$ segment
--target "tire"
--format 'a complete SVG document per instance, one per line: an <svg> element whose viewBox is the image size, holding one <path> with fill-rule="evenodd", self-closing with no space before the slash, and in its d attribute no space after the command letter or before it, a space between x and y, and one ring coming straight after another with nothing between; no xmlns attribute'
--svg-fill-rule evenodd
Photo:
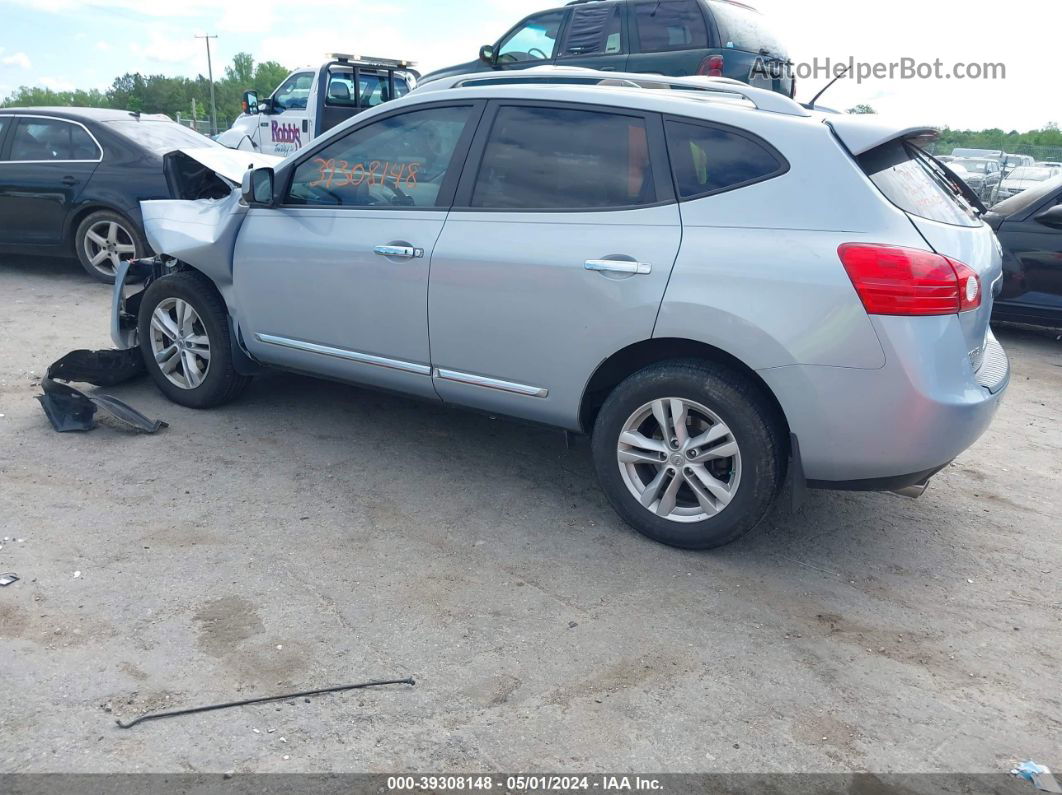
<svg viewBox="0 0 1062 795"><path fill-rule="evenodd" d="M82 220L75 231L74 240L75 253L86 272L101 282L114 284L117 262L142 257L149 251L140 230L129 219L113 211L102 210L91 213Z"/></svg>
<svg viewBox="0 0 1062 795"><path fill-rule="evenodd" d="M735 370L709 361L685 360L654 364L630 376L611 392L596 418L592 438L593 460L601 488L616 511L634 529L657 542L685 549L708 549L728 544L754 528L765 516L779 492L784 475L785 436L775 409L757 385ZM671 430L671 439L664 438L659 419L662 415Z"/></svg>
<svg viewBox="0 0 1062 795"><path fill-rule="evenodd" d="M221 297L208 279L196 272L183 271L157 279L147 287L141 302L138 324L138 337L146 368L160 389L171 401L187 407L199 409L221 405L235 399L251 381L250 377L238 375L233 365L227 310ZM179 342L175 344L174 331L183 328ZM179 318L184 318L184 326L179 325ZM165 358L165 352L172 349L171 355Z"/></svg>

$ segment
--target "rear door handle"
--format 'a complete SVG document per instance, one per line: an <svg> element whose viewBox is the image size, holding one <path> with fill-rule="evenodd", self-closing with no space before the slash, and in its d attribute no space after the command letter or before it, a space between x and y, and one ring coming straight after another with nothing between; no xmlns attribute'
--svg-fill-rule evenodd
<svg viewBox="0 0 1062 795"><path fill-rule="evenodd" d="M376 245L373 250L375 254L387 257L396 258L405 258L409 259L416 258L422 258L424 255L424 249L411 246L401 245L388 245Z"/></svg>
<svg viewBox="0 0 1062 795"><path fill-rule="evenodd" d="M584 264L585 270L604 272L611 272L629 274L638 274L642 275L651 273L652 269L651 264L642 262L635 261L608 259L601 259L599 260L587 260Z"/></svg>

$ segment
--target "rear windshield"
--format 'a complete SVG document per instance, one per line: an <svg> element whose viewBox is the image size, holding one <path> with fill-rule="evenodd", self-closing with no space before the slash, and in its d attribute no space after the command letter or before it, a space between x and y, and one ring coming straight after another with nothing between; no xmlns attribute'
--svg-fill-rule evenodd
<svg viewBox="0 0 1062 795"><path fill-rule="evenodd" d="M865 173L890 201L906 212L926 219L959 226L977 226L981 223L973 208L962 198L961 187L952 184L941 169L913 144L899 141L893 141L859 156L858 160Z"/></svg>
<svg viewBox="0 0 1062 795"><path fill-rule="evenodd" d="M122 120L109 123L109 127L126 138L156 153L163 154L182 148L199 148L221 146L209 138L174 122L164 121L150 121Z"/></svg>
<svg viewBox="0 0 1062 795"><path fill-rule="evenodd" d="M1052 179L1039 183L1016 195L999 203L992 207L993 212L1005 217L1009 217L1025 211L1037 204L1050 194L1062 192L1062 175ZM1062 194L1058 198L1062 199Z"/></svg>
<svg viewBox="0 0 1062 795"><path fill-rule="evenodd" d="M710 0L708 6L714 17L718 26L722 46L758 53L762 49L768 50L768 55L784 57L786 50L771 29L767 20L761 13L749 7L723 0Z"/></svg>

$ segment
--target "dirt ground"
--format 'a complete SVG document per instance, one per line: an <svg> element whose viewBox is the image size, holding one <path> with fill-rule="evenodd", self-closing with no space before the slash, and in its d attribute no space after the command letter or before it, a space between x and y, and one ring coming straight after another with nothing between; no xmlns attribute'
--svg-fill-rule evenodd
<svg viewBox="0 0 1062 795"><path fill-rule="evenodd" d="M567 450L559 433L283 373L258 379L236 405L201 413L167 403L146 378L109 391L171 426L154 437L102 427L89 434L55 434L33 398L46 365L71 349L108 347L109 292L69 261L0 259L0 539L0 572L16 572L22 580L0 591L0 771L751 771L1000 772L1024 758L1062 767L1062 345L1052 334L999 330L1015 371L1007 399L988 435L939 475L917 502L889 494L815 493L797 515L777 512L753 534L724 550L699 555L647 542L616 519L594 482L587 444ZM414 676L418 684L229 710L117 729L113 720L151 711L392 676Z"/></svg>

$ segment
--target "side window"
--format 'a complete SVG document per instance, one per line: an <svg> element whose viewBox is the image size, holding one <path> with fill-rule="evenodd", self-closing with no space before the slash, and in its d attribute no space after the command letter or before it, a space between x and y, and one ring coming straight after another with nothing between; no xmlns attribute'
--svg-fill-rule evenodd
<svg viewBox="0 0 1062 795"><path fill-rule="evenodd" d="M89 134L79 125L64 121L51 119L23 118L15 128L11 148L10 161L41 161L98 160L101 156L100 150Z"/></svg>
<svg viewBox="0 0 1062 795"><path fill-rule="evenodd" d="M622 52L621 27L621 5L601 6L590 4L575 7L561 57L617 54Z"/></svg>
<svg viewBox="0 0 1062 795"><path fill-rule="evenodd" d="M708 44L707 30L703 14L696 0L655 0L635 5L635 20L641 52L656 52L676 50L706 48Z"/></svg>
<svg viewBox="0 0 1062 795"><path fill-rule="evenodd" d="M472 207L526 210L617 208L650 204L656 201L646 126L643 118L606 112L537 107L506 106L499 110L489 135L471 199Z"/></svg>
<svg viewBox="0 0 1062 795"><path fill-rule="evenodd" d="M433 207L449 169L456 148L472 111L470 106L424 109L386 118L355 130L332 142L296 168L286 202L295 205L370 207Z"/></svg>
<svg viewBox="0 0 1062 795"><path fill-rule="evenodd" d="M667 141L673 170L680 199L690 199L764 180L788 171L788 165L765 145L746 135L716 127L668 120L666 124Z"/></svg>
<svg viewBox="0 0 1062 795"><path fill-rule="evenodd" d="M556 10L534 16L526 20L503 40L498 50L497 63L502 65L517 62L541 60L552 60L559 30L566 14L564 10Z"/></svg>
<svg viewBox="0 0 1062 795"><path fill-rule="evenodd" d="M0 117L0 155L2 155L5 131L10 125L10 117Z"/></svg>
<svg viewBox="0 0 1062 795"><path fill-rule="evenodd" d="M278 110L287 110L306 109L310 90L313 82L313 72L302 72L293 75L287 79L275 93L273 97L274 107Z"/></svg>

